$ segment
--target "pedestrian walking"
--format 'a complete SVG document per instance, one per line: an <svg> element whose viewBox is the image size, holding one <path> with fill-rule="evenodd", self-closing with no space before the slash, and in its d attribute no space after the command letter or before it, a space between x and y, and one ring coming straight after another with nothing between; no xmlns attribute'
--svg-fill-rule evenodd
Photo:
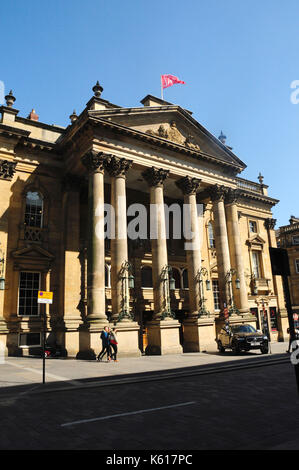
<svg viewBox="0 0 299 470"><path fill-rule="evenodd" d="M107 355L107 360L109 361L111 360L110 355L111 357L110 348L109 328L108 326L105 326L102 332L100 337L102 341L102 349L97 358L99 360L97 361L102 361L103 358L106 353Z"/></svg>
<svg viewBox="0 0 299 470"><path fill-rule="evenodd" d="M118 348L117 335L117 330L116 328L112 328L114 329L110 330L109 337L111 347L113 350L111 357L114 362L118 362L117 357Z"/></svg>
<svg viewBox="0 0 299 470"><path fill-rule="evenodd" d="M291 354L292 350L291 352L291 346L292 342L290 333L290 329L288 327L287 332L289 335L289 339L288 350L286 352L289 354ZM295 327L295 337L297 341L299 338L299 331L298 327Z"/></svg>

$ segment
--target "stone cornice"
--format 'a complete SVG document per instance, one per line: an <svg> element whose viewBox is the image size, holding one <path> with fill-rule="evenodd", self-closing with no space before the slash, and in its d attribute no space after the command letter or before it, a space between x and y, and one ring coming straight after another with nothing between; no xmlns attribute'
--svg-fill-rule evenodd
<svg viewBox="0 0 299 470"><path fill-rule="evenodd" d="M30 131L29 131L11 126L1 123L0 126L0 134L4 135L6 137L11 137L18 138L18 139L26 137L28 138L30 134Z"/></svg>
<svg viewBox="0 0 299 470"><path fill-rule="evenodd" d="M241 198L257 201L259 201L269 205L272 206L276 205L279 201L279 200L260 194L256 194L250 191L243 190L239 190L239 194Z"/></svg>
<svg viewBox="0 0 299 470"><path fill-rule="evenodd" d="M90 117L89 120L94 121L94 125L97 125L105 127L110 128L119 132L119 133L129 135L139 140L152 143L156 145L176 151L179 151L180 154L184 153L196 158L198 160L202 159L223 167L230 168L233 172L235 174L243 170L245 167L232 162L225 161L220 159L205 152L193 149L193 148L170 141L166 139L130 128L119 124L113 123L101 118L97 117Z"/></svg>
<svg viewBox="0 0 299 470"><path fill-rule="evenodd" d="M184 195L187 195L196 194L199 188L201 180L196 178L191 178L190 176L186 176L176 181L176 183L177 187L182 191Z"/></svg>

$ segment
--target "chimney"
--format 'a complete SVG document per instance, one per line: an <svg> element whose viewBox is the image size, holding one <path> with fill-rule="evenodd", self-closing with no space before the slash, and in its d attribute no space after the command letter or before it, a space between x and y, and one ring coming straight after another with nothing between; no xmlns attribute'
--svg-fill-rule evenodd
<svg viewBox="0 0 299 470"><path fill-rule="evenodd" d="M28 116L28 119L35 121L38 121L39 120L39 116L36 114L34 109L32 109L32 110Z"/></svg>

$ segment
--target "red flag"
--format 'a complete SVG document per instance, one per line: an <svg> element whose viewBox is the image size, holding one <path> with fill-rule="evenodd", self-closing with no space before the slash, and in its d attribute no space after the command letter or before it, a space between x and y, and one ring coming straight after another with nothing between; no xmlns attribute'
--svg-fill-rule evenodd
<svg viewBox="0 0 299 470"><path fill-rule="evenodd" d="M171 86L178 83L185 84L185 82L178 79L179 78L169 74L164 74L166 75L161 75L161 81L162 87L163 89Z"/></svg>

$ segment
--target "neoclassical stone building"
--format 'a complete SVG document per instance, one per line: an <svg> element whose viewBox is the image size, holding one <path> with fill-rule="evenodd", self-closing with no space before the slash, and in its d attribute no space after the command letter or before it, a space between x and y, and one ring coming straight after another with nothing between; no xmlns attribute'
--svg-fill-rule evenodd
<svg viewBox="0 0 299 470"><path fill-rule="evenodd" d="M276 233L277 237L277 242L280 247L286 249L288 253L290 270L290 274L289 283L292 306L295 321L297 326L299 323L299 217L290 216L289 225L282 226L278 229Z"/></svg>
<svg viewBox="0 0 299 470"><path fill-rule="evenodd" d="M21 117L14 106L15 98L11 91L6 97L6 105L1 107L0 142L0 278L0 335L2 347L9 354L25 354L39 344L44 306L37 305L37 290L48 290L54 293L53 305L46 307L48 338L65 347L69 355L91 358L100 348L99 333L107 323L117 324L120 354L131 355L201 351L214 347L216 334L228 315L231 323L251 323L260 328L265 311L272 340L283 340L286 334L287 320L280 279L272 277L268 246L277 246L271 209L278 201L269 196L261 175L258 184L238 177L246 166L225 143L224 134L217 139L193 118L190 111L149 95L144 98L139 108L124 108L113 104L101 97L103 88L97 83L93 89L94 94L80 115L72 113L69 126L65 128L40 122L34 109L27 118ZM168 207L175 204L189 220L191 231L178 238L173 232L174 213L161 210L164 204ZM127 237L127 224L135 224L135 233L142 228L136 224L136 204L144 206L147 219L146 236ZM103 203L113 206L116 221L108 239L103 234L110 223ZM156 226L156 236L151 236L152 223Z"/></svg>

